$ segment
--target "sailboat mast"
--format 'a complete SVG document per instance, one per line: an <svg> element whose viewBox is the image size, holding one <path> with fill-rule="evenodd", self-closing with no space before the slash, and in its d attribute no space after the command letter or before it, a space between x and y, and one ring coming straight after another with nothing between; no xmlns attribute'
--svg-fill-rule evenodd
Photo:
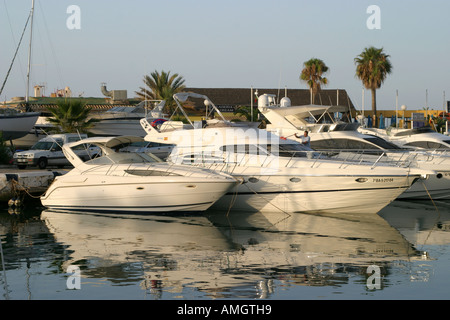
<svg viewBox="0 0 450 320"><path fill-rule="evenodd" d="M27 83L26 96L26 101L28 104L29 98L30 76L31 66L32 43L33 20L34 12L34 6L35 0L32 0L32 6L30 16L31 14L31 19L30 24L31 22L30 31L30 39L29 43L28 60Z"/></svg>

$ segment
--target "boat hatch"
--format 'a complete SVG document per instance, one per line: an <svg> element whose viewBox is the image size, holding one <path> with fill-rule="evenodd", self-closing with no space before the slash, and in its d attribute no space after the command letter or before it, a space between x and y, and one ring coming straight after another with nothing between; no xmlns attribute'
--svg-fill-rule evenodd
<svg viewBox="0 0 450 320"><path fill-rule="evenodd" d="M181 175L171 172L164 171L158 170L146 170L132 169L130 170L125 170L126 173L131 175L142 176L181 176Z"/></svg>

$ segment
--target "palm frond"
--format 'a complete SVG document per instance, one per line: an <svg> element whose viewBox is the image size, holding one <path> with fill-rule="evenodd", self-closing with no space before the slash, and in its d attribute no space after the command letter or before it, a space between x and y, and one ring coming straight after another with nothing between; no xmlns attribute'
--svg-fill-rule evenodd
<svg viewBox="0 0 450 320"><path fill-rule="evenodd" d="M173 99L173 95L186 89L184 84L185 80L180 76L176 73L172 75L170 73L163 70L160 72L156 71L156 70L149 75L144 76L143 81L146 87L140 87L138 91L134 92L137 94L137 98L143 100L166 100L165 108L171 113L177 105Z"/></svg>

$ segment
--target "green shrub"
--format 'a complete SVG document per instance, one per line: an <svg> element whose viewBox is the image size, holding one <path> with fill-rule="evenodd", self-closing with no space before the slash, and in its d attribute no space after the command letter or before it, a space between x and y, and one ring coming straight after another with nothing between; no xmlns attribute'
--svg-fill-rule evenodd
<svg viewBox="0 0 450 320"><path fill-rule="evenodd" d="M6 144L3 138L3 132L0 131L0 164L10 164L12 159L13 153L11 147L7 145Z"/></svg>

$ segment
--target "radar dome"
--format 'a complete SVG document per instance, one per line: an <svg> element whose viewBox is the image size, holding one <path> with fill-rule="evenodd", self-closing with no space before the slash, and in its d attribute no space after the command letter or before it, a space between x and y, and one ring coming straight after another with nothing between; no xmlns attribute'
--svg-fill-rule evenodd
<svg viewBox="0 0 450 320"><path fill-rule="evenodd" d="M280 106L283 107L290 107L291 105L291 100L287 97L283 97L280 102Z"/></svg>

